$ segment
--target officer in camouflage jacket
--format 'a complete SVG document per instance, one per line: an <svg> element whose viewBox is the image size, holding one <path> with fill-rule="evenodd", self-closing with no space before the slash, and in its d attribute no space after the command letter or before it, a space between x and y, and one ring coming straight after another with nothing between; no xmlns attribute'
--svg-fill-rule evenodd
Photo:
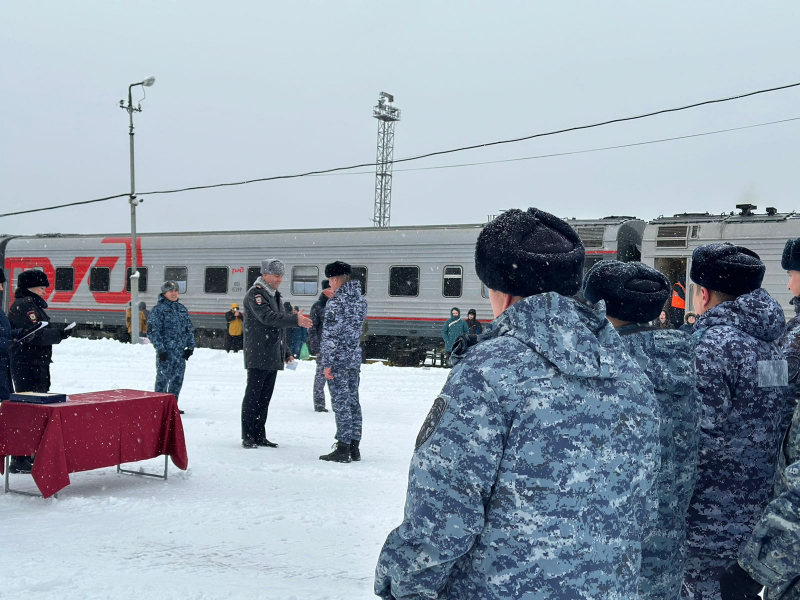
<svg viewBox="0 0 800 600"><path fill-rule="evenodd" d="M162 285L157 304L149 313L147 323L148 338L156 351L156 362L157 374L154 391L173 394L178 399L181 390L185 372L186 362L193 353L195 346L194 328L185 306L178 301L179 293L178 283L166 280Z"/></svg>
<svg viewBox="0 0 800 600"><path fill-rule="evenodd" d="M331 400L336 422L336 448L329 454L320 456L321 461L346 462L361 460L360 443L362 431L362 418L358 392L362 355L360 340L367 313L367 302L362 296L360 282L350 279L352 268L348 263L337 261L325 266L325 274L335 295L325 305L324 324L320 348L324 375L328 380L331 393Z"/></svg>
<svg viewBox="0 0 800 600"><path fill-rule="evenodd" d="M735 590L739 598L756 598L761 586L750 578L736 563L737 556L771 497L775 460L781 438L791 418L791 405L788 398L787 365L777 344L784 327L783 310L760 286L765 272L764 265L755 253L745 248L725 243L700 246L693 251L691 277L695 284L693 303L698 316L695 326L698 386L703 401L697 484L687 516L687 568L684 583L686 596L706 600L724 598L729 590Z"/></svg>
<svg viewBox="0 0 800 600"><path fill-rule="evenodd" d="M701 405L696 386L695 351L693 339L685 332L640 325L657 319L670 294L670 283L663 274L639 262L604 261L599 262L587 273L584 283L584 296L592 302L605 301L607 317L617 329L624 348L647 375L653 385L660 415L660 430L661 464L657 481L659 508L657 519L646 523L639 588L641 600L674 600L680 596L685 560L685 516L696 482Z"/></svg>
<svg viewBox="0 0 800 600"><path fill-rule="evenodd" d="M739 563L755 580L767 587L765 594L766 600L800 600L800 402L795 407L794 415L779 452L776 470L774 499L767 507L740 556ZM788 272L790 278L788 288L794 296L793 303L798 314L787 325L780 344L788 365L789 384L794 402L798 401L800 362L800 238L787 241L782 258L782 268Z"/></svg>
<svg viewBox="0 0 800 600"><path fill-rule="evenodd" d="M618 334L607 320L602 307L588 307L571 298L580 288L585 249L574 230L558 218L533 208L507 211L484 228L476 244L476 272L489 291L495 319L485 330L480 342L462 353L457 342L453 352L454 368L421 429L411 463L404 521L389 535L380 554L375 575L375 594L385 599L425 598L499 600L534 598L550 599L636 599L644 522L655 515L656 503L651 491L659 462L657 409L652 387L639 366L622 350Z"/></svg>

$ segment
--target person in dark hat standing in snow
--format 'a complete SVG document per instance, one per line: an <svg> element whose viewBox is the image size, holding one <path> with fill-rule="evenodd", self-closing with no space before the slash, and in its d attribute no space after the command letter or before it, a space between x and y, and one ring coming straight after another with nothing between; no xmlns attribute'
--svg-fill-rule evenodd
<svg viewBox="0 0 800 600"><path fill-rule="evenodd" d="M286 336L287 329L298 326L308 328L312 325L311 320L300 311L296 314L285 311L278 289L282 282L285 269L284 263L277 259L267 259L261 263L261 275L247 292L244 301L244 358L247 371L247 384L241 410L242 447L250 449L264 447L277 447L277 443L267 440L265 428L270 401L273 393L278 370L283 370L285 363L293 360L288 347Z"/></svg>
<svg viewBox="0 0 800 600"><path fill-rule="evenodd" d="M52 346L59 343L71 335L71 331L55 327L51 325L39 330L27 339L25 344L14 344L11 348L11 370L15 392L48 392L51 384L50 375L50 365L52 361ZM15 299L9 310L8 318L13 329L28 329L39 326L42 322L50 322L50 318L45 311L48 305L44 297L50 283L46 274L39 270L29 270L19 273L17 280L17 286L14 293ZM11 468L12 472L30 472L33 461L28 457L13 457Z"/></svg>
<svg viewBox="0 0 800 600"><path fill-rule="evenodd" d="M165 281L161 287L161 292L156 305L148 316L148 337L156 351L156 363L157 373L154 391L173 394L178 399L182 386L187 362L192 355L196 345L193 326L187 309L179 300L179 287L176 281Z"/></svg>
<svg viewBox="0 0 800 600"><path fill-rule="evenodd" d="M669 280L660 272L640 262L621 262L614 260L604 260L595 264L586 275L584 282L584 297L591 302L605 301L607 317L620 335L623 348L636 360L653 385L660 416L659 434L661 450L661 461L656 484L659 504L657 518L646 522L639 587L639 600L676 600L680 594L684 568L685 516L696 482L701 404L696 388L694 341L686 333L673 329L662 330L645 324L657 318L670 293Z"/></svg>
<svg viewBox="0 0 800 600"><path fill-rule="evenodd" d="M698 247L693 251L690 276L694 284L693 307L698 316L695 324L697 384L703 402L697 483L687 515L687 560L684 588L685 595L701 600L717 600L735 592L738 598L757 598L762 587L737 564L737 557L770 499L777 452L791 415L787 381L787 364L777 344L786 324L782 308L761 286L766 267L753 250L727 243L715 243Z"/></svg>
<svg viewBox="0 0 800 600"><path fill-rule="evenodd" d="M373 592L382 598L433 598L499 600L530 598L562 599L636 598L641 550L642 524L657 510L653 487L659 458L658 417L652 386L639 366L621 347L620 339L601 308L590 307L572 298L581 288L585 250L577 233L564 221L532 207L526 211L511 209L488 224L479 235L475 250L476 275L488 288L495 320L486 327L477 345L455 344L451 358L453 368L420 431L411 462L403 523L389 534L378 559Z"/></svg>
<svg viewBox="0 0 800 600"><path fill-rule="evenodd" d="M444 358L446 363L449 356L452 351L453 343L462 336L469 335L469 328L466 322L460 316L460 309L454 306L451 310L450 317L444 323L442 327L441 334L444 344Z"/></svg>
<svg viewBox="0 0 800 600"><path fill-rule="evenodd" d="M349 279L353 268L347 263L337 261L325 266L325 274L335 295L326 303L321 345L321 351L324 375L329 382L336 425L336 448L329 454L320 456L320 460L345 463L361 460L360 445L362 430L362 418L359 396L360 370L362 358L360 339L367 313L367 302L362 296L360 282Z"/></svg>

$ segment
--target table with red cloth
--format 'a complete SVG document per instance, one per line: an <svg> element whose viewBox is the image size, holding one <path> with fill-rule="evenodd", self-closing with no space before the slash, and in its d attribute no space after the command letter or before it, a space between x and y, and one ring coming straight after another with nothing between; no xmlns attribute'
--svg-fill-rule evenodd
<svg viewBox="0 0 800 600"><path fill-rule="evenodd" d="M84 471L168 455L176 467L186 471L188 462L183 429L176 398L170 394L123 389L71 395L66 402L44 405L15 402L8 400L0 403L0 474L5 456L36 456L31 474L43 497L49 497L70 484L69 473Z"/></svg>

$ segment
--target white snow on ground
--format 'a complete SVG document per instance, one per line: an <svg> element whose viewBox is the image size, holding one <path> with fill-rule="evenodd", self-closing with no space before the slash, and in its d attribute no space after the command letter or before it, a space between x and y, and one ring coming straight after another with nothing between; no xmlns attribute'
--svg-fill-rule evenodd
<svg viewBox="0 0 800 600"><path fill-rule="evenodd" d="M0 494L0 599L127 599L202 600L222 598L299 600L372 598L372 580L377 556L388 532L401 522L409 462L417 432L449 372L443 369L407 369L375 364L362 367L361 396L364 419L362 462L342 465L318 461L319 455L330 451L335 430L333 413L315 413L312 407L313 362L302 362L296 372L280 372L270 408L266 435L281 447L246 450L240 446L240 407L246 381L242 355L216 350L198 349L189 361L180 400L190 468L184 473L170 464L170 481L119 475L114 468L71 474L71 484L55 500ZM124 345L114 341L70 339L55 347L51 390L70 394L117 388L152 390L155 377L155 359L153 347ZM11 475L13 488L36 491L29 475ZM163 458L132 465L159 472Z"/></svg>

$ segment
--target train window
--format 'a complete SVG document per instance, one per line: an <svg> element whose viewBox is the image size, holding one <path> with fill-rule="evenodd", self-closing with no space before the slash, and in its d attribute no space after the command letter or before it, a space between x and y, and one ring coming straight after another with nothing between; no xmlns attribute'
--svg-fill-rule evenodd
<svg viewBox="0 0 800 600"><path fill-rule="evenodd" d="M419 287L420 271L418 266L391 266L389 274L389 296L419 296Z"/></svg>
<svg viewBox="0 0 800 600"><path fill-rule="evenodd" d="M359 281L361 285L361 290L363 295L366 295L367 291L367 267L352 267L351 280Z"/></svg>
<svg viewBox="0 0 800 600"><path fill-rule="evenodd" d="M208 294L226 294L228 287L228 273L229 271L227 267L206 267L204 281L204 292Z"/></svg>
<svg viewBox="0 0 800 600"><path fill-rule="evenodd" d="M92 267L90 270L90 291L97 292L108 292L110 288L110 268L106 267Z"/></svg>
<svg viewBox="0 0 800 600"><path fill-rule="evenodd" d="M463 274L463 270L461 266L445 266L443 273L443 284L442 293L444 297L461 297L462 293Z"/></svg>
<svg viewBox="0 0 800 600"><path fill-rule="evenodd" d="M317 295L319 271L317 266L296 266L292 268L292 274L291 289L292 295Z"/></svg>
<svg viewBox="0 0 800 600"><path fill-rule="evenodd" d="M481 283L481 296L485 298L489 298L489 289L485 284Z"/></svg>
<svg viewBox="0 0 800 600"><path fill-rule="evenodd" d="M247 272L247 279L246 284L249 289L261 275L260 266L251 266L253 267L248 267Z"/></svg>
<svg viewBox="0 0 800 600"><path fill-rule="evenodd" d="M73 291L74 287L74 269L71 267L57 267L55 271L55 291Z"/></svg>
<svg viewBox="0 0 800 600"><path fill-rule="evenodd" d="M179 267L167 266L164 271L164 281L175 281L178 285L179 289L179 293L183 294L186 293L187 287L187 267Z"/></svg>
<svg viewBox="0 0 800 600"><path fill-rule="evenodd" d="M148 267L137 267L137 271L139 274L139 278L138 291L143 293L147 291L147 281ZM130 277L132 270L129 266L126 270L126 291L131 292Z"/></svg>

